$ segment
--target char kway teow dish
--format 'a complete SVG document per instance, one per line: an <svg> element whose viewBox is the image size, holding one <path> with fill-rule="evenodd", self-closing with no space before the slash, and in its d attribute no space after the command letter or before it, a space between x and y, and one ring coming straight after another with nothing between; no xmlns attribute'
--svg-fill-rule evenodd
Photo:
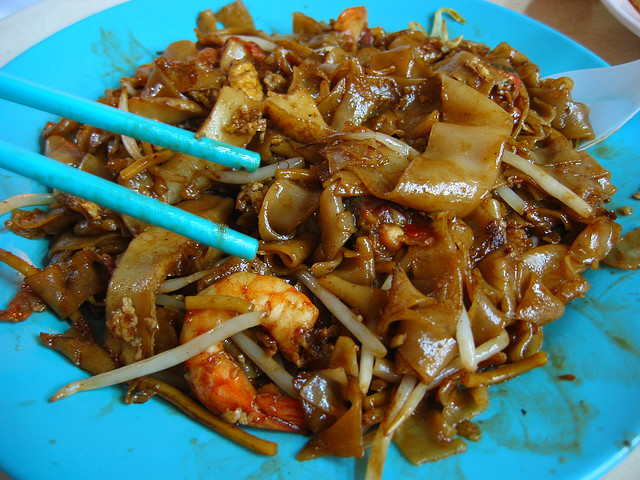
<svg viewBox="0 0 640 480"><path fill-rule="evenodd" d="M577 145L593 136L587 106L573 101L570 78L542 79L537 65L505 42L491 47L460 37L450 39L444 19L463 22L454 10L439 10L429 31L416 22L395 33L368 24L366 7L354 6L325 21L294 12L292 34L268 34L257 29L241 1L198 14L194 38L169 44L152 62L140 65L98 101L259 153L262 165L254 173L232 169L66 119L48 124L43 131L44 153L55 159L259 239L258 255L252 259L238 258L60 191L40 195L38 208L25 208L20 197L5 202L12 214L4 226L18 236L49 241L45 265L2 249L0 259L23 275L24 283L2 314L3 321L18 322L45 309L56 313L66 333L41 333L41 341L95 376L65 386L51 400L100 385L125 384L127 403L144 403L157 396L235 442L264 455L275 455L278 445L259 437L261 428L308 436L296 458L303 462L326 456L366 458L366 478L380 480L391 443L412 463L422 464L465 452L469 441L481 441L481 427L473 419L489 407L491 387L547 364L543 338L544 326L561 318L569 301L586 294L590 286L583 273L604 263L613 268L637 268L627 249L637 241L625 236L606 204L616 190L606 169Z"/></svg>

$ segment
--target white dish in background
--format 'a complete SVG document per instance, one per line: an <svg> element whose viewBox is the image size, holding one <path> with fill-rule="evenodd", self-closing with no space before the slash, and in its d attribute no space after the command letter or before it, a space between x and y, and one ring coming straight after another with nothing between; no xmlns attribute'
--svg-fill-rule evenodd
<svg viewBox="0 0 640 480"><path fill-rule="evenodd" d="M615 17L626 27L636 35L640 36L640 13L633 5L630 0L601 0L604 5L611 13Z"/></svg>

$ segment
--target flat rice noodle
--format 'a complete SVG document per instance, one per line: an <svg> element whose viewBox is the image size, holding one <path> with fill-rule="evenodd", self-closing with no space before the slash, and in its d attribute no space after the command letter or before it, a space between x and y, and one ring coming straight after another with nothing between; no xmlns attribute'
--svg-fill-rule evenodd
<svg viewBox="0 0 640 480"><path fill-rule="evenodd" d="M141 94L144 97L166 97L186 99L187 95L195 92L220 89L226 80L216 69L219 56L218 51L212 48L203 48L199 50L191 57L187 57L192 46L183 44L180 48L177 43L169 46L164 56L155 59L152 70ZM174 58L174 55L180 56L185 58Z"/></svg>
<svg viewBox="0 0 640 480"><path fill-rule="evenodd" d="M579 102L570 101L566 103L562 116L558 119L559 129L568 139L581 139L590 140L596 138L589 120L590 110L588 106Z"/></svg>
<svg viewBox="0 0 640 480"><path fill-rule="evenodd" d="M95 375L110 371L116 368L116 363L106 349L99 344L86 321L81 318L73 323L65 333L59 334L40 333L40 338L44 345L61 353L71 360L75 365Z"/></svg>
<svg viewBox="0 0 640 480"><path fill-rule="evenodd" d="M323 88L315 98L316 100L318 110L321 114L327 123L331 123L333 119L333 116L345 93L347 83L346 78L342 77L329 91L329 82L324 81L324 85L327 88Z"/></svg>
<svg viewBox="0 0 640 480"><path fill-rule="evenodd" d="M365 286L372 286L376 279L375 260L372 242L370 238L366 237L358 237L355 242L355 251L344 248L343 252L344 259L334 273L338 276L350 282Z"/></svg>
<svg viewBox="0 0 640 480"><path fill-rule="evenodd" d="M473 243L469 251L472 263L476 262L492 251L502 247L507 241L507 226L504 220L506 213L504 208L501 203L492 198L485 198L480 206L474 210L471 214L464 218L464 223L469 226L473 233Z"/></svg>
<svg viewBox="0 0 640 480"><path fill-rule="evenodd" d="M609 198L616 192L616 188L610 181L610 172L605 169L592 157L586 151L577 151L569 140L557 132L551 132L545 145L535 150L535 160L539 166L561 183L586 201L593 207L597 207L599 203Z"/></svg>
<svg viewBox="0 0 640 480"><path fill-rule="evenodd" d="M425 64L424 59L425 54L418 47L410 45L400 45L393 48L373 53L370 57L370 65L373 70L382 71L386 71L393 68L391 75L410 78L420 77L424 71Z"/></svg>
<svg viewBox="0 0 640 480"><path fill-rule="evenodd" d="M568 253L573 261L576 265L578 271L582 271L590 266L597 268L599 262L604 259L613 248L617 241L621 230L621 225L606 217L599 217L584 228L572 243Z"/></svg>
<svg viewBox="0 0 640 480"><path fill-rule="evenodd" d="M41 238L46 235L55 234L67 228L71 225L78 221L77 214L62 207L55 207L47 210L36 208L32 210L23 210L19 209L13 210L10 219L5 222L5 227L20 236L30 239Z"/></svg>
<svg viewBox="0 0 640 480"><path fill-rule="evenodd" d="M61 136L55 135L49 135L44 142L44 152L45 156L52 158L64 164L76 167L81 162L83 155L75 144Z"/></svg>
<svg viewBox="0 0 640 480"><path fill-rule="evenodd" d="M144 88L140 96L147 98L156 96L174 98L184 98L178 87L174 83L175 78L177 81L177 76L165 71L164 66L170 64L163 58L159 58L154 61L154 67L148 77Z"/></svg>
<svg viewBox="0 0 640 480"><path fill-rule="evenodd" d="M604 262L608 265L618 268L633 270L640 267L640 227L627 233L618 239L613 248L605 258Z"/></svg>
<svg viewBox="0 0 640 480"><path fill-rule="evenodd" d="M152 226L133 239L125 252L118 260L118 265L111 278L106 296L107 330L105 337L105 346L116 355L121 363L128 364L155 354L155 335L159 327L156 312L156 297L160 286L167 276L173 272L187 254L195 248L194 242L180 235ZM217 223L225 223L234 206L231 199L204 195L200 200L183 202L179 207Z"/></svg>
<svg viewBox="0 0 640 480"><path fill-rule="evenodd" d="M533 86L539 84L540 80L540 73L538 65L533 62L524 54L505 42L501 42L492 50L492 54L501 59L508 60L517 73L522 82L527 86Z"/></svg>
<svg viewBox="0 0 640 480"><path fill-rule="evenodd" d="M227 39L223 49L220 54L220 67L219 69L222 73L227 74L235 62L244 62L251 57L247 49L245 42L236 36L232 36ZM222 41L219 35L214 35L215 41Z"/></svg>
<svg viewBox="0 0 640 480"><path fill-rule="evenodd" d="M170 44L164 49L163 53L163 57L172 60L187 61L198 54L198 50L197 45L195 42L188 40L180 40Z"/></svg>
<svg viewBox="0 0 640 480"><path fill-rule="evenodd" d="M172 62L164 69L165 75L170 75L173 83L181 92L192 94L197 91L219 90L226 80L224 76L217 71L216 67L219 61L219 53L217 49L204 47L198 49L198 45L194 44L197 50L192 57L187 57L188 53L193 46L183 44L181 47L179 42L170 45L168 50L165 51L165 57L173 59L176 54L183 58L177 58L183 62ZM172 67L176 69L169 74L168 70Z"/></svg>
<svg viewBox="0 0 640 480"><path fill-rule="evenodd" d="M562 244L548 244L528 249L524 253L507 252L503 249L495 250L478 263L478 269L487 283L493 287L495 292L501 292L502 297L498 302L500 310L509 318L521 318L525 320L532 320L533 316L540 315L539 319L543 324L556 319L562 314L563 305L572 299L582 295L589 289L589 284L580 273L586 268L576 261L569 261L570 247Z"/></svg>
<svg viewBox="0 0 640 480"><path fill-rule="evenodd" d="M480 92L485 96L489 97L497 82L503 82L505 77L496 72L497 68L486 60L474 53L464 50L462 50L446 57L434 65L436 71L460 81L472 87Z"/></svg>
<svg viewBox="0 0 640 480"><path fill-rule="evenodd" d="M563 266L564 258L568 253L569 247L562 244L549 244L536 247L521 254L522 264L530 271L536 274L549 288L554 288L565 276L565 272Z"/></svg>
<svg viewBox="0 0 640 480"><path fill-rule="evenodd" d="M437 77L431 77L429 78L411 78L399 83L406 83L403 85L403 91L407 92L402 100L406 104L399 113L398 126L401 131L405 132L406 138L421 141L427 141L434 124L440 121L440 114L442 110L441 88L441 80Z"/></svg>
<svg viewBox="0 0 640 480"><path fill-rule="evenodd" d="M339 253L345 244L356 231L355 221L352 213L344 209L342 197L335 194L336 186L337 185L333 184L324 189L320 197L318 215L318 219L321 226L321 244L317 254L316 261L329 261L335 258Z"/></svg>
<svg viewBox="0 0 640 480"><path fill-rule="evenodd" d="M296 234L296 228L306 220L317 208L320 201L321 194L320 190L285 178L276 180L269 188L262 203L258 217L259 232L262 239L268 241L274 241L291 239Z"/></svg>
<svg viewBox="0 0 640 480"><path fill-rule="evenodd" d="M278 50L281 50L287 53L289 57L293 59L292 64L301 64L308 60L312 60L313 64L317 65L317 57L315 50L309 46L287 37L288 36L280 36L282 37L272 38L268 45L266 42L257 42L259 46L268 52L274 52ZM292 80L291 86L295 85L295 80ZM295 69L295 66L291 69Z"/></svg>
<svg viewBox="0 0 640 480"><path fill-rule="evenodd" d="M562 211L551 208L540 207L525 209L523 217L528 224L527 227L539 239L551 234L559 228L563 228L572 229L569 214ZM527 192L527 187L519 189L520 193L525 194L530 193L534 201L539 197L540 192L532 191Z"/></svg>
<svg viewBox="0 0 640 480"><path fill-rule="evenodd" d="M110 181L115 181L116 176L113 171L108 168L104 159L90 153L86 153L78 166L79 169Z"/></svg>
<svg viewBox="0 0 640 480"><path fill-rule="evenodd" d="M427 245L413 245L409 246L404 262L413 275L413 283L423 292L441 300L448 300L462 303L461 297L463 278L470 268L465 252L468 251L468 245L458 245L458 230L465 227L463 223L447 214L441 214L434 219L432 225L434 234L429 237L430 241Z"/></svg>
<svg viewBox="0 0 640 480"><path fill-rule="evenodd" d="M431 306L437 302L434 298L426 295L417 289L410 280L406 273L401 268L395 268L393 273L392 284L389 290L387 302L380 322L378 325L378 333L381 335L386 335L391 324L401 319L409 314L411 318L420 318L409 313L421 308Z"/></svg>
<svg viewBox="0 0 640 480"><path fill-rule="evenodd" d="M527 269L521 271L521 279L526 280L527 271L535 273L546 288L565 303L574 298L581 296L589 290L589 283L579 272L585 268L580 268L572 262L567 262L566 258L569 253L570 246L550 244L533 248L521 254L521 266Z"/></svg>
<svg viewBox="0 0 640 480"><path fill-rule="evenodd" d="M510 342L504 351L509 362L516 362L528 357L540 351L543 344L544 336L543 327L535 323L524 321L517 321L509 327Z"/></svg>
<svg viewBox="0 0 640 480"><path fill-rule="evenodd" d="M273 94L264 101L265 111L275 126L295 140L304 143L320 139L334 133L333 129L327 125L310 94L306 90L300 89L287 94Z"/></svg>
<svg viewBox="0 0 640 480"><path fill-rule="evenodd" d="M489 406L488 387L480 387L465 389L459 388L459 376L454 376L444 382L438 389L437 394L437 398L443 406L442 412L444 421L449 424L455 427L462 422L468 421L474 418L486 410Z"/></svg>
<svg viewBox="0 0 640 480"><path fill-rule="evenodd" d="M300 12L293 12L292 16L293 26L293 31L295 34L313 37L330 29L329 25L324 22L315 19Z"/></svg>
<svg viewBox="0 0 640 480"><path fill-rule="evenodd" d="M405 206L428 212L443 211L451 211L457 215L464 216L471 212L481 201L493 185L497 176L501 145L496 145L494 131L483 127L452 125L440 122L433 126L428 147L424 154L413 158L410 166L404 171L395 189L384 197ZM490 148L496 146L491 155L487 153Z"/></svg>
<svg viewBox="0 0 640 480"><path fill-rule="evenodd" d="M137 96L128 99L128 108L130 112L139 115L165 123L173 125L178 125L190 119L200 117L205 117L209 112L200 104L191 100L157 96L153 97L143 97Z"/></svg>
<svg viewBox="0 0 640 480"><path fill-rule="evenodd" d="M536 97L531 99L530 105L534 108L534 111L532 117L540 121L541 124L550 125L554 118L556 114L555 108L551 105L541 100Z"/></svg>
<svg viewBox="0 0 640 480"><path fill-rule="evenodd" d="M324 276L317 279L319 284L335 295L363 316L365 320L375 320L379 318L387 299L386 291L374 287L356 284L344 279L337 275L332 273Z"/></svg>
<svg viewBox="0 0 640 480"><path fill-rule="evenodd" d="M96 269L96 264L102 265L103 270L106 263L110 263L111 257L98 254L94 249L84 249L75 252L67 264L60 265L53 263L33 274L25 277L24 282L50 307L62 318L68 318L79 309L82 304L92 296L101 292L106 288L107 284L103 274Z"/></svg>
<svg viewBox="0 0 640 480"><path fill-rule="evenodd" d="M514 314L519 296L522 289L523 276L523 268L527 274L528 272L524 266L525 260L521 258L512 252L507 252L504 247L489 254L478 263L477 267L484 281L494 289L499 298L496 299L496 305L503 314L508 318L512 318ZM539 268L545 268L545 264L540 262ZM540 257L539 260L544 260L544 257Z"/></svg>
<svg viewBox="0 0 640 480"><path fill-rule="evenodd" d="M215 105L207 118L197 131L197 136L209 138L229 144L244 148L247 146L258 130L262 128L262 121L263 106L262 102L252 99L244 92L230 86L224 86L219 93Z"/></svg>
<svg viewBox="0 0 640 480"><path fill-rule="evenodd" d="M531 107L528 111L523 121L521 122L524 126L519 133L518 139L531 149L537 148L540 142L546 140L552 129L547 121L543 117L545 112L539 113L532 108L537 104L535 97L530 102Z"/></svg>
<svg viewBox="0 0 640 480"><path fill-rule="evenodd" d="M314 276L314 277L319 278L332 272L340 265L344 257L343 252L344 249L341 249L335 257L329 260L323 261L317 261L310 266L310 270ZM318 250L319 252L322 246L318 246Z"/></svg>
<svg viewBox="0 0 640 480"><path fill-rule="evenodd" d="M167 172L182 179L178 181L165 180L166 190L164 193L164 199L167 203L174 204L186 199L195 198L203 191L209 187L211 183L210 178L202 173L209 170L213 171L222 168L220 165L189 155L182 153L176 153L166 162L162 164L159 168L163 172Z"/></svg>
<svg viewBox="0 0 640 480"><path fill-rule="evenodd" d="M397 349L397 353L420 377L424 383L429 384L454 357L458 351L455 338L456 324L461 306L452 301L438 304L434 298L426 296L416 289L403 271L396 268L386 307L382 314L378 327L378 333L385 335L391 333L391 324L397 323L393 334L402 339L402 343Z"/></svg>
<svg viewBox="0 0 640 480"><path fill-rule="evenodd" d="M590 109L587 105L580 102L573 102L568 102L567 108L562 119L563 126L561 130L564 135L570 139L580 139L591 140L596 137L589 119Z"/></svg>
<svg viewBox="0 0 640 480"><path fill-rule="evenodd" d="M118 232L110 232L88 236L78 236L70 232L66 232L57 237L50 247L50 255L55 255L67 251L72 251L84 249L92 249L102 253L120 253L125 250L128 243L128 239L124 237Z"/></svg>
<svg viewBox="0 0 640 480"><path fill-rule="evenodd" d="M273 264L276 257L287 269L295 269L301 265L313 252L316 248L318 243L317 239L310 236L303 236L287 240L269 241L263 241L260 245L260 252L264 253L266 263L271 265L277 270L278 266Z"/></svg>
<svg viewBox="0 0 640 480"><path fill-rule="evenodd" d="M236 0L233 2L225 5L215 12L215 18L223 24L227 28L232 28L255 29L254 22L247 8L241 0Z"/></svg>
<svg viewBox="0 0 640 480"><path fill-rule="evenodd" d="M435 379L445 366L449 364L458 354L458 346L455 336L456 321L459 311L452 303L441 303L426 307L413 312L418 319L413 318L399 319L396 335L403 340L401 345L397 348L397 353L418 375L424 384L429 384Z"/></svg>
<svg viewBox="0 0 640 480"><path fill-rule="evenodd" d="M409 164L409 158L400 155L388 148L379 144L373 138L369 141L355 140L339 141L328 145L320 150L320 154L327 159L330 172L337 179L339 174L343 170L355 173L373 195L382 198L397 184L403 172Z"/></svg>
<svg viewBox="0 0 640 480"><path fill-rule="evenodd" d="M449 211L459 216L465 216L475 209L493 188L498 175L501 155L512 128L512 119L506 112L482 94L460 82L441 76L442 120L432 125L427 148L423 154L408 159L374 142L352 141L336 142L322 149L321 153L329 162L331 172L335 174L339 169L347 169L358 175L370 192L375 196L426 212Z"/></svg>
<svg viewBox="0 0 640 480"><path fill-rule="evenodd" d="M359 366L358 357L359 347L351 337L341 335L336 340L331 355L328 366L330 369L343 368L346 375L353 378L358 376ZM353 391L349 390L349 398L361 398L361 394L355 388Z"/></svg>
<svg viewBox="0 0 640 480"><path fill-rule="evenodd" d="M509 138L512 127L512 119L506 112L486 97L467 85L447 77L442 77L443 122L436 123L432 128L427 148L423 154L413 158L411 163L403 173L393 191L389 192L385 197L403 205L427 212L450 211L459 216L465 216L477 207L488 192L492 190L499 173L500 160L505 141Z"/></svg>
<svg viewBox="0 0 640 480"><path fill-rule="evenodd" d="M362 428L362 401L360 397L352 404L350 408L329 427L316 435L309 440L301 450L296 457L299 461L309 460L326 456L343 457L350 457L363 458L365 452Z"/></svg>
<svg viewBox="0 0 640 480"><path fill-rule="evenodd" d="M174 205L186 199L193 198L210 186L212 180L204 173L208 170L215 170L222 167L218 164L182 153L175 153L162 163L156 166L149 167L144 171L126 179L120 178L119 183L128 188L162 200L167 203Z"/></svg>
<svg viewBox="0 0 640 480"><path fill-rule="evenodd" d="M114 137L114 133L87 125L83 125L78 128L75 139L75 143L79 149L81 151L85 153L90 152L94 152L97 154L103 154L107 152L99 152L99 148L102 146L107 146L108 142ZM117 108L119 107L119 96L100 100L98 101Z"/></svg>
<svg viewBox="0 0 640 480"><path fill-rule="evenodd" d="M564 302L549 291L536 275L532 273L530 280L520 301L517 306L514 319L527 321L541 325L545 325L560 318L564 314L565 308Z"/></svg>
<svg viewBox="0 0 640 480"><path fill-rule="evenodd" d="M295 377L294 386L302 403L306 418L313 432L318 432L327 428L347 412L348 408L345 406L342 394L343 387L341 382L348 383L344 368L330 370L326 369L314 371L302 372ZM341 372L343 379L336 381L336 370Z"/></svg>
<svg viewBox="0 0 640 480"><path fill-rule="evenodd" d="M442 101L444 118L446 122L463 125L488 127L497 130L497 141L505 141L503 135L510 135L512 126L512 120L508 113L485 96L461 82L449 77L441 75L442 87Z"/></svg>
<svg viewBox="0 0 640 480"><path fill-rule="evenodd" d="M505 326L507 322L507 318L496 306L491 300L489 295L486 294L480 287L476 287L474 291L474 297L468 312L471 323L473 336L476 344L480 344L498 336L500 332Z"/></svg>
<svg viewBox="0 0 640 480"><path fill-rule="evenodd" d="M312 58L307 58L299 65L293 67L293 72L291 82L288 88L288 91L306 90L317 102L321 93L327 95L326 86L326 81L317 74L318 61ZM300 44L293 42L292 47L303 48ZM324 112L319 107L319 111L323 114L323 118L327 119ZM277 92L277 89L271 89Z"/></svg>
<svg viewBox="0 0 640 480"><path fill-rule="evenodd" d="M210 33L215 33L218 29L217 20L214 13L210 8L199 13L197 19L197 28L196 32L198 37L206 35Z"/></svg>
<svg viewBox="0 0 640 480"><path fill-rule="evenodd" d="M529 92L531 96L536 98L538 102L544 102L552 108L555 114L551 122L551 126L562 133L567 139L584 139L588 140L594 138L593 131L588 118L590 109L585 105L581 103L573 101L571 94L573 87L573 80L567 77L560 77L562 78L544 80L538 87L529 87Z"/></svg>
<svg viewBox="0 0 640 480"><path fill-rule="evenodd" d="M430 408L427 402L423 402L414 412L395 432L394 441L409 461L415 465L419 465L429 462L434 462L466 451L467 447L465 442L459 438L451 438L450 433L451 428L447 423L442 413Z"/></svg>
<svg viewBox="0 0 640 480"><path fill-rule="evenodd" d="M341 132L347 124L354 125L362 125L379 112L385 110L391 105L397 102L400 97L399 90L393 79L377 76L368 76L363 73L362 68L354 58L348 62L349 69L346 79L346 89L343 96L332 117L331 128Z"/></svg>
<svg viewBox="0 0 640 480"><path fill-rule="evenodd" d="M71 210L79 213L82 217L77 222L73 228L73 232L78 235L91 235L120 230L122 222L122 218L120 214L112 210L103 208L95 202L89 201L78 196L63 193L59 193L57 196L66 207Z"/></svg>

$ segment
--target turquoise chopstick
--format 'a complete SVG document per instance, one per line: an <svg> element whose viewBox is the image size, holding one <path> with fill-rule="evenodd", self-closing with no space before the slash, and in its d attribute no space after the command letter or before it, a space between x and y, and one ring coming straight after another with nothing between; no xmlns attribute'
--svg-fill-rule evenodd
<svg viewBox="0 0 640 480"><path fill-rule="evenodd" d="M258 240L234 230L224 225L220 225L160 201L135 192L117 184L36 153L17 147L0 139L0 167L39 182L43 184L86 199L105 207L177 233L196 241L219 249L229 254L248 259L254 258L258 248Z"/></svg>
<svg viewBox="0 0 640 480"><path fill-rule="evenodd" d="M210 139L205 137L199 138L192 132L112 107L104 104L79 97L28 81L0 71L0 97L15 103L51 113L115 133L125 135L133 138L237 169L243 168L250 171L257 169L261 159L257 153Z"/></svg>

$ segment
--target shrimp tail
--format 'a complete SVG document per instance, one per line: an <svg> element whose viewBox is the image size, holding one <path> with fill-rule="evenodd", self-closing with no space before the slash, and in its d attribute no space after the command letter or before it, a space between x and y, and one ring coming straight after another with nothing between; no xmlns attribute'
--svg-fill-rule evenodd
<svg viewBox="0 0 640 480"><path fill-rule="evenodd" d="M309 433L309 428L305 419L302 405L299 399L283 395L276 386L270 383L257 392L247 377L242 374L239 368L225 351L219 351L214 353L202 354L187 361L189 369L186 378L197 397L210 411L215 412L231 423L239 423L260 428L297 433Z"/></svg>
<svg viewBox="0 0 640 480"><path fill-rule="evenodd" d="M268 393L266 394L257 394L254 400L254 404L260 412L264 412L264 417L259 424L253 426L296 433L307 434L311 432L305 418L303 408L301 402L297 399L282 395L275 395Z"/></svg>

